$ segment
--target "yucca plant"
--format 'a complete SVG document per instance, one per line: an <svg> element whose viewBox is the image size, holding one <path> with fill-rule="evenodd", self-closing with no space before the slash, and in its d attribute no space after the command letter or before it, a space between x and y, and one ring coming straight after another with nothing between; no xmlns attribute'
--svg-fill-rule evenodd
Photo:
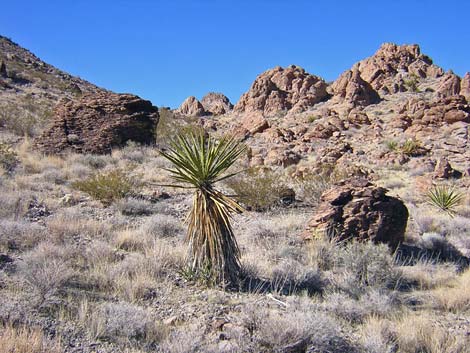
<svg viewBox="0 0 470 353"><path fill-rule="evenodd" d="M236 141L233 137L227 137L217 140L202 133L192 133L180 135L171 141L169 149L161 154L173 164L172 168L167 169L178 184L173 186L195 189L193 203L187 219L188 227L186 241L188 245L188 267L197 274L202 272L206 278L208 272L215 283L236 283L240 272L240 252L230 222L232 214L243 212L242 207L233 199L214 188L214 184L237 174L235 173L223 175L245 150L245 146Z"/></svg>
<svg viewBox="0 0 470 353"><path fill-rule="evenodd" d="M427 201L432 205L446 212L452 217L455 213L455 207L459 205L462 201L464 197L463 193L459 192L453 187L445 185L441 185L439 186L435 186L427 192Z"/></svg>

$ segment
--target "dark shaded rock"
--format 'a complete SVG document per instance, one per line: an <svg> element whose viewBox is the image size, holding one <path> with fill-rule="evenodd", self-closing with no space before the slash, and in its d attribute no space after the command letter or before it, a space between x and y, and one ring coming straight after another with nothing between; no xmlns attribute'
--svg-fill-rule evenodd
<svg viewBox="0 0 470 353"><path fill-rule="evenodd" d="M462 172L459 171L452 168L451 164L448 161L448 160L444 158L440 158L437 162L434 171L434 177L438 178L447 179L454 178L458 178L462 177Z"/></svg>
<svg viewBox="0 0 470 353"><path fill-rule="evenodd" d="M7 65L3 62L1 62L0 67L0 77L5 78L9 77L8 76L6 66Z"/></svg>
<svg viewBox="0 0 470 353"><path fill-rule="evenodd" d="M316 213L309 222L304 236L308 238L318 231L324 231L342 240L356 239L362 241L370 240L374 242L388 244L392 249L396 249L399 244L403 242L408 218L408 211L402 200L386 195L387 189L375 186L363 178L355 178L340 182L337 186L327 191L321 196L320 203Z"/></svg>
<svg viewBox="0 0 470 353"><path fill-rule="evenodd" d="M109 92L102 92L94 94L87 94L75 101L63 101L57 105L51 126L36 139L35 144L40 150L46 153L60 153L67 150L80 153L94 153L99 154L110 153L112 148L124 146L129 140L144 144L151 144L155 142L155 129L159 118L158 109L149 102L131 94L117 94Z"/></svg>

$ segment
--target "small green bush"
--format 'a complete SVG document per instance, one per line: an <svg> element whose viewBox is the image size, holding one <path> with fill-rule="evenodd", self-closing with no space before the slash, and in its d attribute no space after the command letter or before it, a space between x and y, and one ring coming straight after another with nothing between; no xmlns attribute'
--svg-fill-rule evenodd
<svg viewBox="0 0 470 353"><path fill-rule="evenodd" d="M284 197L288 197L292 191L282 180L282 176L278 173L270 169L250 168L243 173L236 176L229 181L227 181L227 184L236 194L235 198L249 209L256 211L264 211L275 207Z"/></svg>
<svg viewBox="0 0 470 353"><path fill-rule="evenodd" d="M422 147L420 142L416 140L412 139L408 139L402 144L401 149L402 153L408 156L418 156L422 154Z"/></svg>
<svg viewBox="0 0 470 353"><path fill-rule="evenodd" d="M428 203L446 212L452 216L455 214L455 208L462 202L464 198L464 194L456 190L453 186L442 185L440 186L435 186L427 192L426 197Z"/></svg>
<svg viewBox="0 0 470 353"><path fill-rule="evenodd" d="M418 93L416 92L420 92L419 88L418 87L419 79L418 81L418 76L414 74L411 74L407 80L404 80L404 84L408 91Z"/></svg>
<svg viewBox="0 0 470 353"><path fill-rule="evenodd" d="M385 145L388 151L397 151L398 149L398 142L393 140L389 140L385 142Z"/></svg>
<svg viewBox="0 0 470 353"><path fill-rule="evenodd" d="M98 173L82 181L77 181L72 183L72 187L76 189L87 193L94 198L101 201L103 204L108 205L115 201L131 195L137 192L141 185L134 179L122 170L117 169L112 171L104 173Z"/></svg>
<svg viewBox="0 0 470 353"><path fill-rule="evenodd" d="M4 171L8 173L12 172L19 162L16 152L11 149L11 147L6 144L2 143L0 143L0 166Z"/></svg>

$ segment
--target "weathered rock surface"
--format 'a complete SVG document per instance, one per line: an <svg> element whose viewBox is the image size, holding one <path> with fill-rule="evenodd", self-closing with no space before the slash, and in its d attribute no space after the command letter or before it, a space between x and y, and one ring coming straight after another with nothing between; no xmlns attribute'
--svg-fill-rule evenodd
<svg viewBox="0 0 470 353"><path fill-rule="evenodd" d="M36 139L35 144L39 149L46 153L58 153L68 150L80 153L94 153L101 154L111 152L111 148L122 146L128 141L133 141L146 144L155 143L155 137L154 132L159 119L158 109L152 105L150 101L143 100L137 96L128 94L118 94L106 92L84 95L81 99L74 101L63 101L57 105L51 126Z"/></svg>
<svg viewBox="0 0 470 353"><path fill-rule="evenodd" d="M8 76L6 66L6 64L2 61L0 65L0 77L5 78L9 77Z"/></svg>
<svg viewBox="0 0 470 353"><path fill-rule="evenodd" d="M374 55L361 61L356 64L358 70L362 78L369 83L377 91L382 94L387 94L407 91L405 80L410 78L410 76L418 78L436 78L443 75L443 70L434 64L430 58L421 54L420 49L418 45L398 45L390 43L384 43Z"/></svg>
<svg viewBox="0 0 470 353"><path fill-rule="evenodd" d="M460 77L456 75L450 71L440 78L440 82L437 89L437 96L443 98L448 97L459 94L461 89L461 82Z"/></svg>
<svg viewBox="0 0 470 353"><path fill-rule="evenodd" d="M207 113L202 104L196 97L192 96L189 97L185 99L185 100L176 111L176 112L186 116L202 116L207 115Z"/></svg>
<svg viewBox="0 0 470 353"><path fill-rule="evenodd" d="M402 200L386 195L387 189L375 186L364 179L357 178L341 182L332 189L324 193L321 197L321 202L315 214L308 224L305 236L310 237L317 231L326 231L342 240L355 239L362 241L370 240L379 243L387 243L393 250L403 241L408 218L408 211Z"/></svg>
<svg viewBox="0 0 470 353"><path fill-rule="evenodd" d="M470 102L470 74L468 71L463 78L461 80L460 95L464 96L469 104Z"/></svg>
<svg viewBox="0 0 470 353"><path fill-rule="evenodd" d="M280 111L286 111L301 112L314 105L328 98L327 85L323 79L305 72L302 68L293 65L286 68L278 67L267 71L258 76L248 92L244 93L233 109L237 112L262 112L267 115L270 115Z"/></svg>
<svg viewBox="0 0 470 353"><path fill-rule="evenodd" d="M201 103L205 111L213 115L220 115L228 113L233 109L233 105L228 98L224 95L220 93L215 93L211 92L206 95L202 98Z"/></svg>
<svg viewBox="0 0 470 353"><path fill-rule="evenodd" d="M375 91L369 83L362 79L359 70L356 68L345 72L334 82L331 88L335 99L351 104L354 106L365 106L380 102L380 95Z"/></svg>
<svg viewBox="0 0 470 353"><path fill-rule="evenodd" d="M463 96L454 95L449 97L434 100L430 102L419 99L410 99L401 109L400 113L404 114L400 119L408 119L411 123L410 131L412 130L416 130L416 126L441 125L443 123L452 124L458 122L470 123L470 107Z"/></svg>

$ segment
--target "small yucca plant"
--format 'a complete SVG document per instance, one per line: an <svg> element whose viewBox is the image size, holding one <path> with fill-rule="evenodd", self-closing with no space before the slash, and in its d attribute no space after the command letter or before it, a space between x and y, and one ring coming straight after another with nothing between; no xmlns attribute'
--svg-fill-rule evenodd
<svg viewBox="0 0 470 353"><path fill-rule="evenodd" d="M459 205L462 201L464 197L463 193L457 191L454 187L443 185L439 186L435 186L427 192L427 201L432 205L446 212L452 216L455 214L455 207Z"/></svg>
<svg viewBox="0 0 470 353"><path fill-rule="evenodd" d="M195 192L192 207L188 216L188 230L186 240L189 246L188 253L188 265L193 272L206 274L208 270L215 283L236 283L240 272L239 249L230 222L231 214L243 212L242 207L235 201L214 188L214 184L236 174L223 175L234 163L245 150L245 146L240 144L233 137L225 137L218 141L201 133L190 133L186 135L178 135L170 144L169 151L160 153L173 164L173 168L167 169L174 180L187 185L170 185L170 186L194 188Z"/></svg>

